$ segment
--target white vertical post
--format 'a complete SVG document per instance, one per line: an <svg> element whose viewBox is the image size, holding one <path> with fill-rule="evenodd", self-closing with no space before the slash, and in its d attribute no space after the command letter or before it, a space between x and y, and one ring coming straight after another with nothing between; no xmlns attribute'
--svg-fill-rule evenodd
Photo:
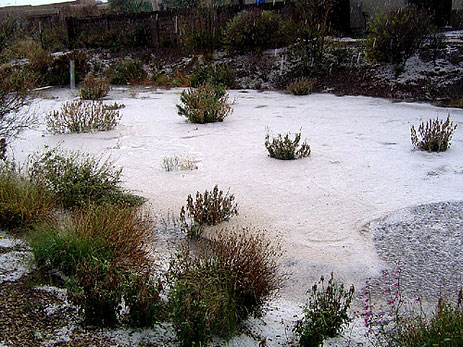
<svg viewBox="0 0 463 347"><path fill-rule="evenodd" d="M75 62L74 60L70 60L70 64L69 68L70 74L70 89L73 90L75 89Z"/></svg>

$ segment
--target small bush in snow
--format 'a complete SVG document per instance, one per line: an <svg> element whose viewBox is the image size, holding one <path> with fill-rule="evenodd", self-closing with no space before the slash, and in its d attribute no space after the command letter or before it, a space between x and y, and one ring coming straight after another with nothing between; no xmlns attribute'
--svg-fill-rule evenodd
<svg viewBox="0 0 463 347"><path fill-rule="evenodd" d="M81 99L86 100L97 100L102 98L107 95L110 87L108 79L104 77L100 77L89 75L84 80L82 88L80 92Z"/></svg>
<svg viewBox="0 0 463 347"><path fill-rule="evenodd" d="M190 158L186 157L181 157L174 155L176 156L172 156L163 158L162 167L165 171L187 170L195 170L198 168L194 160Z"/></svg>
<svg viewBox="0 0 463 347"><path fill-rule="evenodd" d="M374 61L381 61L399 64L405 61L420 47L424 44L427 35L430 31L430 18L426 12L414 6L407 6L402 8L394 9L383 15L377 15L369 24L369 36L366 42L366 48L367 58Z"/></svg>
<svg viewBox="0 0 463 347"><path fill-rule="evenodd" d="M437 118L434 120L429 120L425 123L423 122L419 125L418 134L413 125L411 129L411 141L414 147L431 152L441 152L447 150L450 145L450 141L454 132L458 126L450 121L450 116L449 114L445 122Z"/></svg>
<svg viewBox="0 0 463 347"><path fill-rule="evenodd" d="M343 325L351 320L350 319L347 312L353 299L354 289L352 285L349 290L344 290L344 285L336 282L332 273L330 278L325 288L323 275L318 284L315 284L309 292L309 301L303 309L303 318L296 323L294 330L299 339L300 346L320 346L325 338L334 337L339 333Z"/></svg>
<svg viewBox="0 0 463 347"><path fill-rule="evenodd" d="M108 74L111 84L121 85L130 84L137 84L142 83L146 79L147 75L145 70L144 70L142 62L137 60L131 59L127 59L118 62L109 69Z"/></svg>
<svg viewBox="0 0 463 347"><path fill-rule="evenodd" d="M316 81L317 80L309 78L303 77L302 78L298 78L293 81L288 85L287 90L290 93L294 95L306 95L311 94Z"/></svg>
<svg viewBox="0 0 463 347"><path fill-rule="evenodd" d="M96 131L104 131L114 129L120 120L121 116L118 110L107 106L100 102L74 101L76 102L68 102L64 103L59 111L53 111L46 116L47 125L48 129L54 133L78 133Z"/></svg>
<svg viewBox="0 0 463 347"><path fill-rule="evenodd" d="M265 146L267 149L270 157L283 160L290 160L297 159L309 156L311 152L310 147L305 140L300 146L299 143L301 139L301 133L296 133L294 139L291 139L289 132L284 136L279 133L277 137L273 137L270 140L270 134L267 132L265 140Z"/></svg>
<svg viewBox="0 0 463 347"><path fill-rule="evenodd" d="M178 114L187 118L190 122L204 124L204 123L221 122L225 119L224 118L231 114L232 110L231 106L228 100L228 96L223 86L205 83L195 89L191 88L182 92L180 98L181 103L177 105Z"/></svg>
<svg viewBox="0 0 463 347"><path fill-rule="evenodd" d="M223 221L227 221L233 216L238 214L238 206L234 202L235 198L233 194L225 193L221 190L219 190L217 184L210 193L207 189L203 194L197 191L195 199L189 194L187 200L187 205L182 207L180 214L180 220L188 234L192 238L197 237L201 234L203 225L215 225Z"/></svg>

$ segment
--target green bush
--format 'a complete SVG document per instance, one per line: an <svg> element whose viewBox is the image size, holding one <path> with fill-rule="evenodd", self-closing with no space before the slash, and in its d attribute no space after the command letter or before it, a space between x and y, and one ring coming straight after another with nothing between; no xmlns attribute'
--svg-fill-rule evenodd
<svg viewBox="0 0 463 347"><path fill-rule="evenodd" d="M422 122L418 129L418 135L413 125L411 129L411 141L414 147L430 152L439 152L446 151L450 145L450 141L457 126L457 125L450 121L450 116L449 114L445 122L437 118L434 120L430 120L426 123Z"/></svg>
<svg viewBox="0 0 463 347"><path fill-rule="evenodd" d="M195 66L191 74L190 80L192 87L198 87L205 83L216 85L221 85L227 88L232 88L236 86L235 73L229 65L222 63L216 64L202 64Z"/></svg>
<svg viewBox="0 0 463 347"><path fill-rule="evenodd" d="M182 346L200 345L207 342L211 335L218 335L224 338L229 338L237 329L237 315L235 303L223 278L220 274L220 268L214 258L204 256L199 258L194 258L189 253L180 258L175 270L170 269L173 283L168 295L168 311L178 338Z"/></svg>
<svg viewBox="0 0 463 347"><path fill-rule="evenodd" d="M106 131L114 129L117 125L121 117L118 109L114 109L105 105L101 102L87 101L80 100L78 101L64 103L59 111L53 111L46 115L47 128L54 133L79 133L95 131Z"/></svg>
<svg viewBox="0 0 463 347"><path fill-rule="evenodd" d="M324 338L335 337L341 330L342 326L350 321L348 314L348 310L352 301L354 293L354 289L353 285L349 290L344 290L344 285L336 282L332 273L326 287L324 283L324 277L322 276L318 284L315 284L312 288L308 302L303 309L303 318L296 323L294 330L299 339L300 346L322 346Z"/></svg>
<svg viewBox="0 0 463 347"><path fill-rule="evenodd" d="M303 78L298 78L293 81L288 85L287 90L290 93L294 95L307 95L311 93L315 84L316 80L310 78L302 77Z"/></svg>
<svg viewBox="0 0 463 347"><path fill-rule="evenodd" d="M58 200L66 207L84 206L90 203L97 204L106 203L133 206L139 205L143 203L144 199L128 192L120 187L122 169L116 169L109 160L103 161L90 155L77 152L65 152L55 148L42 152L38 152L31 156L29 166L29 174L35 181L40 182L47 186L49 190L55 194Z"/></svg>
<svg viewBox="0 0 463 347"><path fill-rule="evenodd" d="M116 64L109 69L108 76L110 80L111 84L121 85L130 84L140 84L146 79L147 75L145 70L144 70L142 62L137 60L131 59L126 59L116 63Z"/></svg>
<svg viewBox="0 0 463 347"><path fill-rule="evenodd" d="M0 227L5 228L13 228L26 226L30 226L35 223L46 220L51 217L57 204L56 200L42 183L30 181L23 175L17 171L11 163L5 162L0 164Z"/></svg>
<svg viewBox="0 0 463 347"><path fill-rule="evenodd" d="M295 159L302 158L309 156L311 152L310 147L305 140L299 147L299 143L301 139L301 133L296 133L294 139L290 139L290 133L287 133L284 137L279 133L277 137L273 137L270 142L270 135L268 132L265 139L265 146L268 152L270 157L283 160L291 160Z"/></svg>
<svg viewBox="0 0 463 347"><path fill-rule="evenodd" d="M187 205L182 207L180 214L180 221L190 237L196 237L201 234L203 225L216 225L224 221L228 221L233 216L238 214L238 205L233 202L235 198L233 194L225 193L221 190L219 190L217 184L210 193L207 189L203 194L197 192L194 201L192 196L188 194L187 201Z"/></svg>
<svg viewBox="0 0 463 347"><path fill-rule="evenodd" d="M226 339L232 337L236 332L243 321L250 315L259 315L265 302L281 285L281 278L278 274L277 260L280 255L279 247L273 246L265 237L263 233L250 234L251 230L243 229L236 232L229 233L225 232L219 233L216 239L209 244L210 248L202 248L195 257L190 251L183 251L172 264L169 271L172 287L168 295L168 304L170 315L179 340L183 346L188 346L207 343L211 335L216 335Z"/></svg>
<svg viewBox="0 0 463 347"><path fill-rule="evenodd" d="M271 11L263 11L255 9L256 10L244 11L237 14L226 26L224 33L224 45L228 52L242 53L255 50L262 50L277 47L284 44L284 23L280 15Z"/></svg>
<svg viewBox="0 0 463 347"><path fill-rule="evenodd" d="M407 6L399 9L394 9L383 15L378 15L369 23L368 28L369 33L366 43L366 55L370 60L388 62L398 64L405 62L418 48L422 46L428 33L430 32L430 18L425 11L421 10L414 6Z"/></svg>
<svg viewBox="0 0 463 347"><path fill-rule="evenodd" d="M195 89L191 88L182 92L180 98L181 103L177 105L178 114L187 118L192 123L200 123L200 124L216 122L222 122L232 111L225 89L219 85L213 85L206 83Z"/></svg>
<svg viewBox="0 0 463 347"><path fill-rule="evenodd" d="M109 82L107 78L94 76L95 75L87 75L83 83L82 88L80 92L81 99L86 100L98 100L102 98L107 95L110 88Z"/></svg>
<svg viewBox="0 0 463 347"><path fill-rule="evenodd" d="M41 78L42 85L69 85L70 81L70 61L73 60L75 65L75 82L78 83L86 76L89 70L89 63L88 65L89 58L87 53L83 50L74 50L74 51L54 57L51 64Z"/></svg>

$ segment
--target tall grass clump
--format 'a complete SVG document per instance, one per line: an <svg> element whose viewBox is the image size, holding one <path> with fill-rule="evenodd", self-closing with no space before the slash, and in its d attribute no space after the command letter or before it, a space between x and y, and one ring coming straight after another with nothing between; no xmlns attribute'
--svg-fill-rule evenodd
<svg viewBox="0 0 463 347"><path fill-rule="evenodd" d="M120 186L121 180L122 169L115 168L112 163L108 160L103 161L91 155L78 152L66 152L55 148L33 154L29 160L29 175L34 181L41 182L52 192L56 195L58 201L68 208L73 207L84 206L90 203L97 204L106 203L133 206L139 205L143 203L144 199L127 191Z"/></svg>
<svg viewBox="0 0 463 347"><path fill-rule="evenodd" d="M208 83L204 83L197 88L191 88L182 92L180 98L180 104L177 105L178 114L187 118L192 123L200 123L200 124L216 122L222 122L225 118L231 114L232 110L231 106L228 100L228 96L223 86L219 85L213 85Z"/></svg>
<svg viewBox="0 0 463 347"><path fill-rule="evenodd" d="M212 226L222 222L227 221L233 216L238 214L238 205L234 202L235 198L233 194L225 193L216 186L210 191L205 190L204 194L197 192L194 199L192 195L188 195L186 206L182 206L180 214L180 221L190 237L194 238L200 236L204 225L208 225Z"/></svg>
<svg viewBox="0 0 463 347"><path fill-rule="evenodd" d="M293 140L288 132L284 137L282 134L279 134L275 137L270 138L270 133L267 133L265 139L265 146L268 152L270 157L283 160L290 160L302 158L306 157L310 155L311 151L309 144L305 141L299 145L301 138L301 133L296 133Z"/></svg>
<svg viewBox="0 0 463 347"><path fill-rule="evenodd" d="M83 82L82 89L81 87L80 95L81 99L86 100L99 100L107 95L110 88L109 80L104 77L100 77L92 75L88 75Z"/></svg>
<svg viewBox="0 0 463 347"><path fill-rule="evenodd" d="M40 224L28 235L34 260L39 270L43 273L59 271L68 277L67 283L72 301L84 309L86 322L95 325L110 326L121 323L126 323L132 326L150 326L159 320L162 304L160 296L161 288L158 282L150 276L147 244L151 241L152 220L139 209L108 205L91 206L73 211L58 223Z"/></svg>
<svg viewBox="0 0 463 347"><path fill-rule="evenodd" d="M411 127L411 141L413 146L421 150L424 150L430 152L439 152L446 151L450 145L450 141L457 126L457 125L450 121L450 114L444 122L438 118L429 120L425 123L423 122L420 124L417 132L414 126Z"/></svg>
<svg viewBox="0 0 463 347"><path fill-rule="evenodd" d="M32 181L18 171L12 163L8 162L0 163L0 227L11 229L19 227L30 226L35 223L45 220L52 216L57 204L56 200L48 190L45 185L38 181Z"/></svg>
<svg viewBox="0 0 463 347"><path fill-rule="evenodd" d="M79 100L80 101L67 102L62 105L60 110L49 113L46 116L47 127L51 132L60 134L63 133L79 133L95 131L105 131L114 129L120 120L121 116L119 110L107 106L100 102L91 102Z"/></svg>
<svg viewBox="0 0 463 347"><path fill-rule="evenodd" d="M345 289L343 284L335 282L333 272L325 287L325 281L323 275L319 282L315 284L309 292L309 298L307 303L303 309L303 318L296 323L294 330L299 339L300 346L321 346L324 339L337 336L344 324L348 323L351 319L349 318L348 311L354 295L354 288L352 285L349 290Z"/></svg>
<svg viewBox="0 0 463 347"><path fill-rule="evenodd" d="M243 321L250 315L259 315L262 311L265 302L281 285L281 278L278 273L277 260L281 254L278 246L272 245L265 237L263 233L252 234L251 230L243 229L238 231L219 233L217 237L210 243L208 248L201 248L195 256L190 250L184 250L172 264L169 273L171 279L172 287L168 295L168 305L171 318L181 345L188 346L199 344L206 344L212 335L228 339L235 334Z"/></svg>

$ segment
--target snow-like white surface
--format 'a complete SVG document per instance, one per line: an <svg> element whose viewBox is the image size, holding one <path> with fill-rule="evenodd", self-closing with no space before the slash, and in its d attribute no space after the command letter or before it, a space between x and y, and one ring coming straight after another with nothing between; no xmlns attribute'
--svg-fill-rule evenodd
<svg viewBox="0 0 463 347"><path fill-rule="evenodd" d="M109 93L111 98L126 105L120 125L114 131L85 134L50 135L43 126L28 131L12 146L16 159L23 160L29 152L39 149L45 144L103 155L110 155L115 164L124 168L125 186L148 198L155 212L179 211L188 194L211 189L217 183L222 190L230 189L239 204L240 215L223 226L251 225L267 231L267 235L281 240L285 252L281 269L290 276L279 298L295 311L305 300L305 292L321 276L334 271L337 278L360 287L368 277L377 275L385 266L377 257L369 234L362 231L362 227L369 221L401 208L423 203L463 199L463 110L438 108L427 104L395 103L389 100L365 97L340 97L324 94L293 96L276 92L230 91L234 112L221 123L202 125L190 124L177 114L175 106L179 98L180 89L164 90L139 89L134 99L134 92L121 87ZM410 127L430 118L445 118L449 112L458 127L449 150L443 153L430 153L413 150L410 141ZM280 161L268 157L263 143L268 127L272 133L301 132L313 149L310 157L294 161ZM162 158L173 155L185 155L198 161L198 170L166 172L161 168ZM56 99L36 99L34 106L39 114L44 114L72 97L68 90L44 91Z"/></svg>

